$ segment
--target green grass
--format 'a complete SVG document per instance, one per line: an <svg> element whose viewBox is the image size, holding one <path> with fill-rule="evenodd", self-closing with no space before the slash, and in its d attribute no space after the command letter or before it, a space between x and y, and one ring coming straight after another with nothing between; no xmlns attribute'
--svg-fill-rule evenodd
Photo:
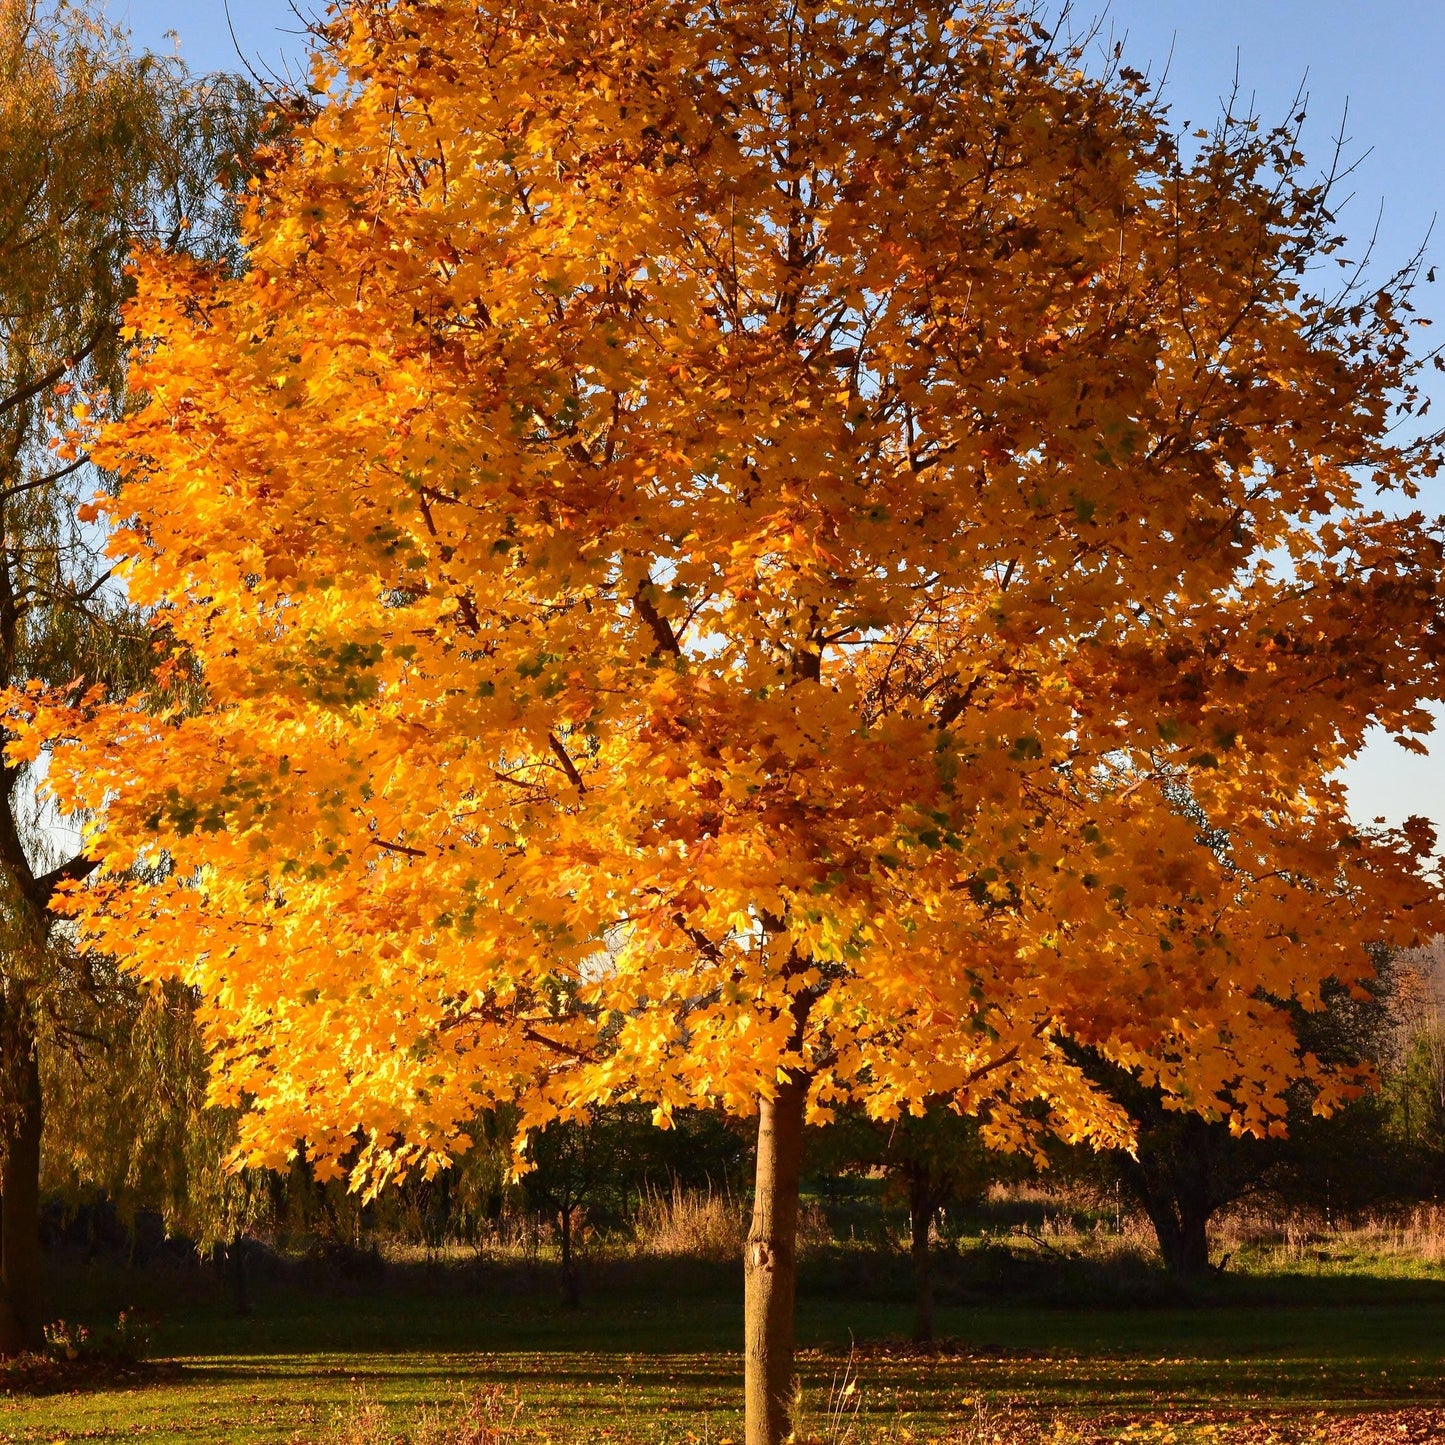
<svg viewBox="0 0 1445 1445"><path fill-rule="evenodd" d="M321 1439L363 1392L406 1418L425 1406L444 1406L478 1385L497 1385L519 1400L527 1436L540 1439L678 1442L738 1438L740 1303L730 1271L683 1270L610 1271L576 1311L554 1305L548 1282L515 1270L430 1275L395 1270L375 1288L258 1286L253 1316L237 1318L220 1283L205 1276L176 1276L170 1283L119 1272L70 1279L63 1294L87 1298L95 1318L128 1302L159 1313L154 1350L168 1362L154 1380L51 1396L0 1398L0 1441L145 1440L159 1445ZM906 1303L836 1295L804 1297L799 1316L802 1376L815 1412L853 1355L864 1422L925 1439L976 1416L978 1400L1015 1402L1045 1424L1057 1413L1143 1420L1208 1413L1351 1411L1445 1400L1445 1280L1323 1276L1225 1278L1202 1304L1145 1310L968 1305L940 1308L937 1324L956 1352L923 1359L900 1346L911 1320Z"/></svg>

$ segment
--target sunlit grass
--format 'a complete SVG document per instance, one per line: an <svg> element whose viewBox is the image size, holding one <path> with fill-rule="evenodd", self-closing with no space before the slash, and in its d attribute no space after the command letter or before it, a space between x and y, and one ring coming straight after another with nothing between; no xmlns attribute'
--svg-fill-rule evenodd
<svg viewBox="0 0 1445 1445"><path fill-rule="evenodd" d="M890 1241L810 1247L799 1324L804 1432L828 1445L1088 1445L1105 1439L1183 1445L1445 1440L1445 1416L1423 1413L1445 1400L1445 1215L1429 1212L1352 1229L1239 1215L1223 1223L1216 1252L1230 1254L1229 1272L1181 1296L1151 1268L1146 1234L1057 1216L964 1238L944 1261L939 1351L923 1355L905 1343L911 1322L906 1261ZM299 1278L290 1266L253 1282L254 1315L238 1317L226 1282L207 1271L137 1272L94 1265L64 1277L59 1304L73 1317L100 1320L129 1304L155 1316L153 1373L141 1380L43 1397L0 1397L0 1441L147 1440L163 1445L316 1441L324 1445L501 1445L503 1439L559 1445L715 1445L739 1439L741 1285L728 1218L662 1208L653 1245L629 1252L593 1245L581 1309L560 1306L553 1263L542 1253L402 1252L377 1282Z"/></svg>
<svg viewBox="0 0 1445 1445"><path fill-rule="evenodd" d="M581 1310L561 1309L545 1272L408 1274L397 1268L375 1289L257 1285L253 1317L236 1318L220 1281L191 1278L168 1287L121 1271L87 1285L116 1299L128 1284L151 1291L146 1305L160 1314L155 1347L166 1360L151 1383L56 1396L0 1399L0 1441L144 1439L162 1445L308 1441L387 1440L440 1441L479 1391L510 1409L507 1438L532 1442L703 1445L738 1439L740 1302L727 1271L675 1271L671 1295L659 1286L667 1275L597 1277ZM1238 1420L1280 1416L1274 1439L1308 1439L1318 1412L1337 1431L1344 1413L1440 1402L1445 1394L1445 1288L1428 1280L1253 1277L1222 1281L1216 1302L1202 1307L1100 1310L1023 1307L942 1307L937 1322L948 1343L937 1355L921 1356L904 1344L910 1319L906 1302L832 1296L804 1298L800 1313L805 1419L821 1439L840 1377L857 1382L844 1419L855 1445L948 1441L953 1445L994 1445L979 1423L1009 1424L997 1445L1065 1445L1154 1429L1183 1445L1231 1438L1218 1432ZM1288 1307L1253 1302L1263 1285L1297 1301ZM430 1413L432 1436L414 1434ZM455 1433L459 1445L485 1438Z"/></svg>

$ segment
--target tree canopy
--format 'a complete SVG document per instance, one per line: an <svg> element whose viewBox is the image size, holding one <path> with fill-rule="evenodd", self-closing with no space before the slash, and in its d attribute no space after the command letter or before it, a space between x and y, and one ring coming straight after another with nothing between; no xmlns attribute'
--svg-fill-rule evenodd
<svg viewBox="0 0 1445 1445"><path fill-rule="evenodd" d="M369 1181L447 1157L480 1107L516 1096L529 1126L607 1098L752 1112L787 1093L816 1120L846 1098L885 1118L945 1098L1008 1143L1043 1121L1067 1137L1126 1143L1129 1124L1069 1053L1084 1044L1184 1105L1261 1133L1279 1128L1290 1079L1322 1071L1295 1047L1289 1008L1368 971L1367 941L1407 942L1435 925L1430 829L1363 830L1348 819L1339 771L1376 724L1410 741L1442 688L1441 532L1378 501L1437 474L1440 447L1390 429L1415 398L1408 270L1378 291L1340 274L1329 183L1307 181L1293 135L1237 117L1182 143L1138 76L1054 43L1023 6L885 0L494 4L487 0L353 0L323 29L314 82L325 101L254 185L245 220L246 273L150 255L138 264L143 408L107 433L103 455L127 477L111 511L131 597L158 612L204 708L142 711L32 694L17 752L56 742L57 796L100 817L90 844L112 880L74 897L92 935L152 977L184 976L202 991L219 1099L245 1104L244 1157L277 1163L302 1142L319 1167Z"/></svg>

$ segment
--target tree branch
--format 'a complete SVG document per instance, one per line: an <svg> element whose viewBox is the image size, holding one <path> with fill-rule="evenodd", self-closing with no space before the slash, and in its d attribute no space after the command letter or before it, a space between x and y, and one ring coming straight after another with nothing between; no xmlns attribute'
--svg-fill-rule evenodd
<svg viewBox="0 0 1445 1445"><path fill-rule="evenodd" d="M47 906L55 890L64 881L82 881L100 868L100 860L83 853L76 856L34 880L34 889Z"/></svg>
<svg viewBox="0 0 1445 1445"><path fill-rule="evenodd" d="M666 653L675 657L682 656L680 644L669 622L659 611L649 596L652 584L647 581L639 586L634 596L634 604L639 614L652 632L657 644L654 650L654 656Z"/></svg>
<svg viewBox="0 0 1445 1445"><path fill-rule="evenodd" d="M554 733L549 732L548 739L551 750L558 759L569 780L581 795L587 791L583 778L561 742Z"/></svg>
<svg viewBox="0 0 1445 1445"><path fill-rule="evenodd" d="M416 858L423 858L427 856L424 850L420 850L409 846L377 838L368 840L368 846L375 846L389 852Z"/></svg>
<svg viewBox="0 0 1445 1445"><path fill-rule="evenodd" d="M30 383L0 399L0 414L26 402L56 383L93 353L99 344L110 324L106 323L99 327L82 349L74 356L62 358L57 365Z"/></svg>

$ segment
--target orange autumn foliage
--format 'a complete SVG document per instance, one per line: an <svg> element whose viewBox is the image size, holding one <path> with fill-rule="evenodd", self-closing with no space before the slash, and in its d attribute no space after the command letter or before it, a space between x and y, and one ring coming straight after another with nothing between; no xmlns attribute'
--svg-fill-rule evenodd
<svg viewBox="0 0 1445 1445"><path fill-rule="evenodd" d="M1422 733L1445 653L1438 531L1376 503L1437 475L1439 447L1391 433L1392 406L1414 398L1406 282L1336 298L1327 189L1303 183L1291 136L1229 122L1190 159L1130 72L1091 78L1007 6L849 0L824 8L767 1L354 0L330 26L316 66L327 99L252 196L244 277L151 255L138 261L139 409L103 441L126 483L109 510L130 593L170 629L177 677L203 704L117 709L39 692L16 702L16 752L49 747L60 801L93 810L106 880L72 897L88 932L151 979L179 975L201 989L219 1100L245 1104L245 1159L276 1164L297 1146L366 1182L447 1157L480 1107L520 1097L529 1125L607 1097L752 1111L786 1070L805 1079L814 1118L848 1098L884 1118L943 1096L1016 1143L1041 1119L1068 1137L1126 1142L1128 1122L1079 1069L1078 1044L1134 1069L1183 1105L1277 1131L1292 1078L1335 1087L1295 1046L1285 1005L1367 971L1365 944L1439 926L1429 829L1362 830L1348 820L1339 772L1373 726Z"/></svg>

